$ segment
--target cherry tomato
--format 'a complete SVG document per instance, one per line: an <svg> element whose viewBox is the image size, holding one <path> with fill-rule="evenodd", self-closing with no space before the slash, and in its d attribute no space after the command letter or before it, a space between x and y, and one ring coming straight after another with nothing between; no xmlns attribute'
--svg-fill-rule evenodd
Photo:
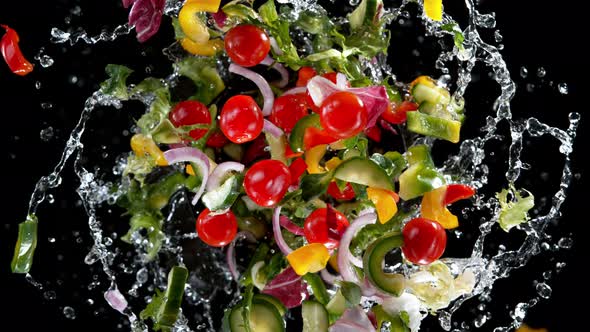
<svg viewBox="0 0 590 332"><path fill-rule="evenodd" d="M261 110L252 97L244 95L236 95L227 100L223 107L220 116L219 124L222 131L227 138L233 142L239 144L254 140L262 131L264 118Z"/></svg>
<svg viewBox="0 0 590 332"><path fill-rule="evenodd" d="M215 130L209 137L206 143L207 146L215 148L221 148L226 145L229 141L221 131L217 130Z"/></svg>
<svg viewBox="0 0 590 332"><path fill-rule="evenodd" d="M338 211L332 208L330 210L333 214L330 221L328 221L328 208L319 208L310 214L306 219L304 223L304 235L309 243L322 243L329 249L334 249L338 247L339 241L349 225L348 221L344 215Z"/></svg>
<svg viewBox="0 0 590 332"><path fill-rule="evenodd" d="M367 111L362 102L355 94L344 91L340 91L332 94L324 100L320 108L320 122L322 126L329 135L342 139L345 139L356 135L365 129L368 119Z"/></svg>
<svg viewBox="0 0 590 332"><path fill-rule="evenodd" d="M225 48L231 60L237 64L245 67L249 67L257 65L266 57L270 50L270 40L265 31L253 25L247 24L242 24L230 29L225 36Z"/></svg>
<svg viewBox="0 0 590 332"><path fill-rule="evenodd" d="M257 205L265 207L270 207L274 206L282 199L291 183L291 177L289 169L284 163L276 160L263 160L253 165L246 173L244 179L244 188L247 194Z"/></svg>
<svg viewBox="0 0 590 332"><path fill-rule="evenodd" d="M231 211L221 214L212 214L209 209L204 209L200 214L196 222L196 227L199 238L208 245L216 247L222 247L230 243L235 238L238 227L237 221L235 215Z"/></svg>
<svg viewBox="0 0 590 332"><path fill-rule="evenodd" d="M418 104L409 101L405 101L398 105L394 109L390 104L385 112L380 116L388 122L394 124L400 124L406 122L407 118L406 113L410 111L416 111L418 108Z"/></svg>
<svg viewBox="0 0 590 332"><path fill-rule="evenodd" d="M469 198L475 194L475 189L469 186L460 184L451 184L447 186L447 187L443 203L444 206L451 204L459 200Z"/></svg>
<svg viewBox="0 0 590 332"><path fill-rule="evenodd" d="M404 242L402 249L404 256L412 263L420 265L426 265L431 263L440 258L445 250L447 238L445 230L438 222L423 218L415 218L406 224L402 231Z"/></svg>
<svg viewBox="0 0 590 332"><path fill-rule="evenodd" d="M293 185L298 186L299 184L300 179L307 169L307 165L304 159L302 158L298 158L294 160L293 161L289 167L290 172L291 176L291 185Z"/></svg>
<svg viewBox="0 0 590 332"><path fill-rule="evenodd" d="M317 75L317 73L312 67L308 67L304 66L303 68L302 66L298 72L298 79L296 83L297 88L298 87L302 87L307 85L308 81L312 78Z"/></svg>
<svg viewBox="0 0 590 332"><path fill-rule="evenodd" d="M292 94L290 95L284 95L276 98L273 107L272 112L269 118L270 121L282 129L289 134L297 122L302 118L308 114L307 106L304 95L300 94Z"/></svg>
<svg viewBox="0 0 590 332"><path fill-rule="evenodd" d="M313 112L318 113L319 113L320 108L317 106L315 104L308 91L307 90L306 95L306 101L308 106ZM323 77L329 80L335 84L337 84L337 72L329 72L331 73L327 73L320 75ZM346 86L350 88L350 83L347 82ZM312 78L313 76L308 78L308 80Z"/></svg>
<svg viewBox="0 0 590 332"><path fill-rule="evenodd" d="M330 72L328 73L322 74L321 76L331 81L335 84L337 84L337 72Z"/></svg>
<svg viewBox="0 0 590 332"><path fill-rule="evenodd" d="M174 126L177 127L187 126L199 124L211 124L211 117L207 106L200 102L196 101L183 101L175 105L175 106L169 114L169 119ZM204 136L207 132L207 129L194 129L189 132L189 134L193 139L197 140Z"/></svg>
<svg viewBox="0 0 590 332"><path fill-rule="evenodd" d="M347 183L344 189L341 191L337 185L336 182L331 182L328 187L327 192L327 193L335 199L338 200L342 201L346 201L354 199L356 195L353 188L350 183Z"/></svg>

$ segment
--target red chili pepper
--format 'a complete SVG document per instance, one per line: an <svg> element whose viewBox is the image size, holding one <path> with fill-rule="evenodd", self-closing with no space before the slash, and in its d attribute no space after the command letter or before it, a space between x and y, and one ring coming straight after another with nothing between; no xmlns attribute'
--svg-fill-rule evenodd
<svg viewBox="0 0 590 332"><path fill-rule="evenodd" d="M447 188L443 203L444 206L451 204L459 200L463 199L467 199L475 194L475 189L466 185L458 184L451 184L447 186Z"/></svg>
<svg viewBox="0 0 590 332"><path fill-rule="evenodd" d="M299 185L300 177L304 174L307 169L307 164L306 164L304 159L302 158L298 158L294 160L293 161L289 167L289 168L291 175L291 185Z"/></svg>
<svg viewBox="0 0 590 332"><path fill-rule="evenodd" d="M19 41L19 37L16 31L5 25L0 25L0 26L6 30L6 32L0 41L0 50L3 56L11 71L15 74L21 76L25 76L33 70L33 66L23 55L18 45Z"/></svg>

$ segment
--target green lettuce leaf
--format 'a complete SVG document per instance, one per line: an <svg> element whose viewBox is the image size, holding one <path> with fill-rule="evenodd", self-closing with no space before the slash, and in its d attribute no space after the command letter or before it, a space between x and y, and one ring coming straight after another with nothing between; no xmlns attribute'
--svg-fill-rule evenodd
<svg viewBox="0 0 590 332"><path fill-rule="evenodd" d="M128 100L129 96L127 89L126 81L129 76L134 71L127 67L122 65L108 64L105 69L105 71L109 78L101 84L101 92L121 100Z"/></svg>
<svg viewBox="0 0 590 332"><path fill-rule="evenodd" d="M519 191L511 184L508 189L504 189L495 195L498 200L501 208L498 221L502 229L507 232L513 227L526 222L529 220L528 211L534 207L534 198L533 194L525 189Z"/></svg>

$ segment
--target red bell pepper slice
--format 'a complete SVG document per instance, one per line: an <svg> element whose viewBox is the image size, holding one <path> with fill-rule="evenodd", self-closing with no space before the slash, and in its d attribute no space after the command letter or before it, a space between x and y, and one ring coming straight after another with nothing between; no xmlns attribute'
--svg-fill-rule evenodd
<svg viewBox="0 0 590 332"><path fill-rule="evenodd" d="M476 193L475 189L469 186L460 184L451 184L447 186L445 197L444 196L443 205L446 206L455 202L459 200L466 199L471 197Z"/></svg>
<svg viewBox="0 0 590 332"><path fill-rule="evenodd" d="M19 37L16 31L5 25L0 25L0 27L4 28L6 32L0 41L0 50L3 56L11 71L15 74L20 76L24 76L28 74L33 71L33 66L23 55L20 49L19 44Z"/></svg>

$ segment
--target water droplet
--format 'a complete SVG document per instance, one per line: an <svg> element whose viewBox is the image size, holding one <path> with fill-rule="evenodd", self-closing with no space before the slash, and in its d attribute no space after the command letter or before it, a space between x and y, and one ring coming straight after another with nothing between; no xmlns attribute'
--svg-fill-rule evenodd
<svg viewBox="0 0 590 332"><path fill-rule="evenodd" d="M46 142L50 141L53 137L54 135L54 131L53 127L50 126L46 128L41 130L40 133L40 139Z"/></svg>
<svg viewBox="0 0 590 332"><path fill-rule="evenodd" d="M70 75L68 78L68 82L71 84L76 84L78 81L78 77L74 75Z"/></svg>
<svg viewBox="0 0 590 332"><path fill-rule="evenodd" d="M46 300L54 300L56 299L56 295L55 291L47 291L43 293L43 295Z"/></svg>
<svg viewBox="0 0 590 332"><path fill-rule="evenodd" d="M76 314L75 309L69 306L65 306L63 309L63 313L66 318L72 320L76 319Z"/></svg>
<svg viewBox="0 0 590 332"><path fill-rule="evenodd" d="M567 95L569 91L568 92L568 87L567 83L563 83L563 82L558 84L558 90L561 94L566 95Z"/></svg>
<svg viewBox="0 0 590 332"><path fill-rule="evenodd" d="M529 307L527 303L520 303L516 305L516 306L513 313L512 312L512 317L515 321L519 322L523 321L527 313L528 307Z"/></svg>
<svg viewBox="0 0 590 332"><path fill-rule="evenodd" d="M42 67L47 68L53 65L54 64L54 60L52 58L47 55L42 55L39 60L39 64L40 63Z"/></svg>
<svg viewBox="0 0 590 332"><path fill-rule="evenodd" d="M448 331L452 330L451 329L451 314L445 311L441 311L440 313L439 311L439 318L438 318L440 326L441 326L443 330Z"/></svg>
<svg viewBox="0 0 590 332"><path fill-rule="evenodd" d="M546 271L544 272L543 273L543 277L546 281L547 280L551 279L552 276L552 272L550 271Z"/></svg>
<svg viewBox="0 0 590 332"><path fill-rule="evenodd" d="M558 262L557 264L556 262L556 266L555 269L557 273L560 273L562 270L567 264L564 262Z"/></svg>
<svg viewBox="0 0 590 332"><path fill-rule="evenodd" d="M48 203L51 204L53 204L55 201L55 199L53 195L52 194L48 194L46 198Z"/></svg>
<svg viewBox="0 0 590 332"><path fill-rule="evenodd" d="M69 40L71 34L63 31L57 28L52 28L51 33L51 37L50 42L57 44L59 43L63 43Z"/></svg>
<svg viewBox="0 0 590 332"><path fill-rule="evenodd" d="M503 37L500 32L501 31L497 30L494 33L494 38L497 43L498 43L502 42L503 38Z"/></svg>
<svg viewBox="0 0 590 332"><path fill-rule="evenodd" d="M89 298L89 299L86 300L86 304L90 306L92 306L94 304L94 300Z"/></svg>
<svg viewBox="0 0 590 332"><path fill-rule="evenodd" d="M529 84L526 84L526 90L531 93L533 93L535 88L535 85L531 83L527 83Z"/></svg>
<svg viewBox="0 0 590 332"><path fill-rule="evenodd" d="M360 2L360 0L349 0L349 4L352 6L357 6Z"/></svg>
<svg viewBox="0 0 590 332"><path fill-rule="evenodd" d="M478 328L482 327L487 321L487 316L485 315L478 315L478 316L474 321L474 326Z"/></svg>
<svg viewBox="0 0 590 332"><path fill-rule="evenodd" d="M148 278L148 272L146 268L144 267L138 271L136 275L136 279L139 284L143 284L147 282Z"/></svg>
<svg viewBox="0 0 590 332"><path fill-rule="evenodd" d="M53 108L53 104L49 103L42 103L40 104L41 108L46 110L51 109Z"/></svg>
<svg viewBox="0 0 590 332"><path fill-rule="evenodd" d="M541 282L536 285L536 290L539 296L545 299L547 299L551 297L552 291L551 287L545 283Z"/></svg>
<svg viewBox="0 0 590 332"><path fill-rule="evenodd" d="M57 240L53 237L49 237L48 240L48 242L53 243L57 242L55 241Z"/></svg>
<svg viewBox="0 0 590 332"><path fill-rule="evenodd" d="M528 69L526 67L522 66L520 69L520 75L522 78L526 78L528 75Z"/></svg>
<svg viewBox="0 0 590 332"><path fill-rule="evenodd" d="M36 81L35 83L35 87L37 90L41 89L42 85L43 84L39 81Z"/></svg>
<svg viewBox="0 0 590 332"><path fill-rule="evenodd" d="M571 248L573 245L573 239L569 237L562 237L558 242L558 246L562 249L571 249Z"/></svg>
<svg viewBox="0 0 590 332"><path fill-rule="evenodd" d="M542 78L546 76L546 71L544 67L539 67L537 70L537 77Z"/></svg>

